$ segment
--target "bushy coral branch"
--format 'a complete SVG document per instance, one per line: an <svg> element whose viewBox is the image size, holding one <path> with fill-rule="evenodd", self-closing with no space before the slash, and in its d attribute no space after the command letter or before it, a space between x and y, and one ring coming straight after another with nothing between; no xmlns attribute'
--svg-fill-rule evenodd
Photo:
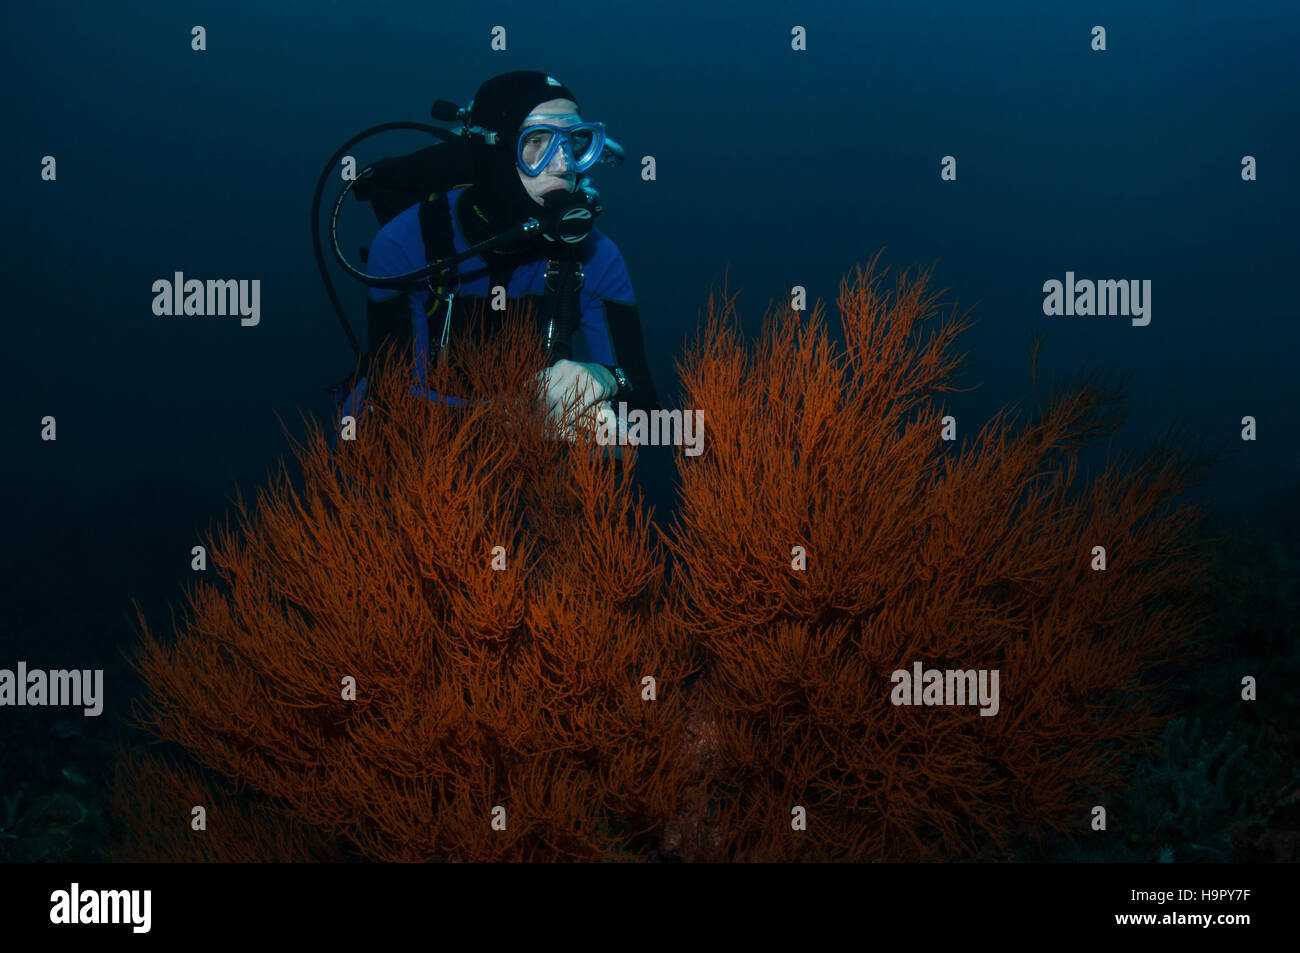
<svg viewBox="0 0 1300 953"><path fill-rule="evenodd" d="M1116 465L1083 487L1077 477L1077 448L1113 428L1117 393L1090 385L1054 397L1039 418L1014 434L1007 414L999 414L962 448L942 440L945 393L960 362L948 350L965 325L954 319L921 339L936 305L925 275L900 277L892 295L883 294L873 264L840 288L845 350L831 346L822 311L765 318L761 340L752 356L738 328L732 300L711 300L706 332L681 367L686 405L705 410L711 452L679 463L683 500L671 535L679 624L704 644L709 660L706 688L717 734L720 851L749 859L924 859L970 855L1014 830L1079 825L1080 792L1114 772L1122 754L1157 727L1144 674L1190 639L1197 617L1190 598L1204 572L1187 541L1197 513L1168 509L1192 469L1163 448L1128 472ZM928 668L999 670L1001 701L997 715L983 718L973 707L903 707L891 703L891 673L916 661ZM807 831L791 829L795 806L807 810ZM1106 547L1107 568L1092 568L1094 546Z"/></svg>
<svg viewBox="0 0 1300 953"><path fill-rule="evenodd" d="M189 614L172 642L154 638L141 614L144 637L138 667L152 694L140 718L157 736L185 747L203 767L253 791L366 857L391 860L597 859L608 855L643 856L656 846L651 834L675 812L687 763L674 755L685 714L680 689L691 664L685 640L667 627L659 608L663 561L650 539L632 467L604 459L590 442L560 442L536 420L533 374L544 359L517 329L462 342L455 361L429 370L431 387L483 402L462 410L410 393L408 368L391 353L371 376L369 418L336 452L318 429L295 451L303 473L301 491L283 473L258 495L256 511L237 500L238 525L217 532L210 548L223 588L201 581L189 598ZM643 677L658 681L658 699L643 700ZM355 699L344 696L347 678L356 679Z"/></svg>

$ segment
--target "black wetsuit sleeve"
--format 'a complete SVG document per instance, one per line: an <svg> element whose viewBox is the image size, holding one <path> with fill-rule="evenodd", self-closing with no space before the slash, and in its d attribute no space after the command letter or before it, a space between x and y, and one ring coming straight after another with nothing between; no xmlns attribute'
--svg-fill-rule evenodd
<svg viewBox="0 0 1300 953"><path fill-rule="evenodd" d="M368 350L365 363L375 356L383 344L391 344L405 356L411 356L413 340L410 294L399 294L382 301L367 299Z"/></svg>
<svg viewBox="0 0 1300 953"><path fill-rule="evenodd" d="M629 409L639 409L647 412L662 409L646 358L644 340L637 305L601 298L612 354L601 356L606 359L597 361L612 371L615 365L621 367L630 385L630 390L621 387L611 399L615 406L620 402L626 402Z"/></svg>

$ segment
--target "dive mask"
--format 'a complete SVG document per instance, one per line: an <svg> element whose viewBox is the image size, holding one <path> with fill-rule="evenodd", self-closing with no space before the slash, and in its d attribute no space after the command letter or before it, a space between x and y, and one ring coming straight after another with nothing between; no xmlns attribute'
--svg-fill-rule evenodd
<svg viewBox="0 0 1300 953"><path fill-rule="evenodd" d="M606 144L605 127L602 122L578 122L571 125L561 125L550 123L535 123L525 126L520 133L517 146L517 163L522 172L531 177L539 176L551 163L560 149L564 149L569 172L584 173L598 162ZM535 118L560 119L579 118L575 113Z"/></svg>

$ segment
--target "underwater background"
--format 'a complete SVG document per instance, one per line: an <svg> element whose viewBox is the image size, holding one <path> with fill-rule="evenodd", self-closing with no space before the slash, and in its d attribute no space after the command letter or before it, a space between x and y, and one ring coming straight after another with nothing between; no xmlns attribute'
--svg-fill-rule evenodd
<svg viewBox="0 0 1300 953"><path fill-rule="evenodd" d="M989 4L660 3L606 9L563 1L451 7L409 3L136 3L124 8L59 2L12 9L5 37L8 205L5 518L0 667L105 669L104 715L85 719L79 709L0 708L0 859L102 859L112 831L103 793L137 682L127 663L136 641L131 598L162 631L190 578L190 547L226 513L237 486L249 497L288 451L280 421L301 435L300 411L326 421L335 409L323 388L352 369L352 356L319 282L307 229L312 190L325 160L349 136L381 121L426 121L435 98L466 105L484 79L517 68L553 73L628 152L625 166L592 173L606 209L597 226L620 247L636 290L650 367L665 405L674 402L674 368L711 289L726 280L750 331L796 284L832 305L842 276L884 247L883 265L934 266L934 283L978 323L961 340L973 389L948 400L968 431L1005 405L1032 403L1031 335L1044 333L1038 385L1088 369L1128 376L1127 420L1116 435L1083 452L1085 466L1142 451L1173 426L1184 446L1224 454L1190 498L1208 506L1207 530L1222 535L1214 601L1219 644L1201 680L1176 687L1186 713L1165 730L1165 757L1140 767L1126 810L1147 816L1153 842L1109 847L1027 845L1022 859L1294 860L1300 831L1295 762L1296 568L1300 461L1290 416L1296 388L1297 126L1299 11L1290 3ZM244 328L236 317L154 316L152 283L179 270L188 277L261 279L261 323ZM1042 285L1071 271L1079 278L1151 280L1151 324L1136 328L1126 316L1044 316ZM1225 664L1265 674L1290 707L1283 720L1258 721L1213 679ZM672 508L671 470L662 451L642 474L658 520ZM357 148L363 163L428 145L420 133L389 133ZM348 204L343 246L353 251L376 230L367 209ZM358 333L364 330L363 288L334 271ZM1244 415L1258 419L1259 440L1240 440ZM207 51L190 50L190 28L206 27ZM40 439L43 416L58 418L58 440ZM940 180L940 159L956 157L957 181ZM1256 157L1258 180L1242 181L1241 158ZM657 179L641 180L643 155L656 157ZM45 155L57 158L57 181L40 177ZM506 27L507 51L490 48L495 25ZM793 27L807 29L807 50L791 50ZM1106 27L1106 51L1091 49L1093 26Z"/></svg>

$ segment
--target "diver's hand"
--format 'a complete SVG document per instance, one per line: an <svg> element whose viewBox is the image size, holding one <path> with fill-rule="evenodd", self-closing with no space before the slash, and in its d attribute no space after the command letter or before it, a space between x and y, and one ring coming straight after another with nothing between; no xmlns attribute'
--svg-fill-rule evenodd
<svg viewBox="0 0 1300 953"><path fill-rule="evenodd" d="M589 421L596 444L591 451L594 456L608 459L623 460L626 456L635 452L637 444L629 439L625 423L619 419L609 400L603 400L591 408L594 412L593 420ZM577 425L566 425L562 431L563 437L572 443L578 439Z"/></svg>
<svg viewBox="0 0 1300 953"><path fill-rule="evenodd" d="M589 407L600 403L617 392L618 385L614 375L601 364L589 362L577 362L566 359L561 359L537 375L544 388L542 397L549 422L559 425L566 408L570 407L572 415L579 416ZM565 421L571 429L573 421Z"/></svg>
<svg viewBox="0 0 1300 953"><path fill-rule="evenodd" d="M624 421L620 420L614 410L610 401L601 401L596 417L596 440L603 448L605 458L624 459L624 447L636 447L636 443L630 442Z"/></svg>

